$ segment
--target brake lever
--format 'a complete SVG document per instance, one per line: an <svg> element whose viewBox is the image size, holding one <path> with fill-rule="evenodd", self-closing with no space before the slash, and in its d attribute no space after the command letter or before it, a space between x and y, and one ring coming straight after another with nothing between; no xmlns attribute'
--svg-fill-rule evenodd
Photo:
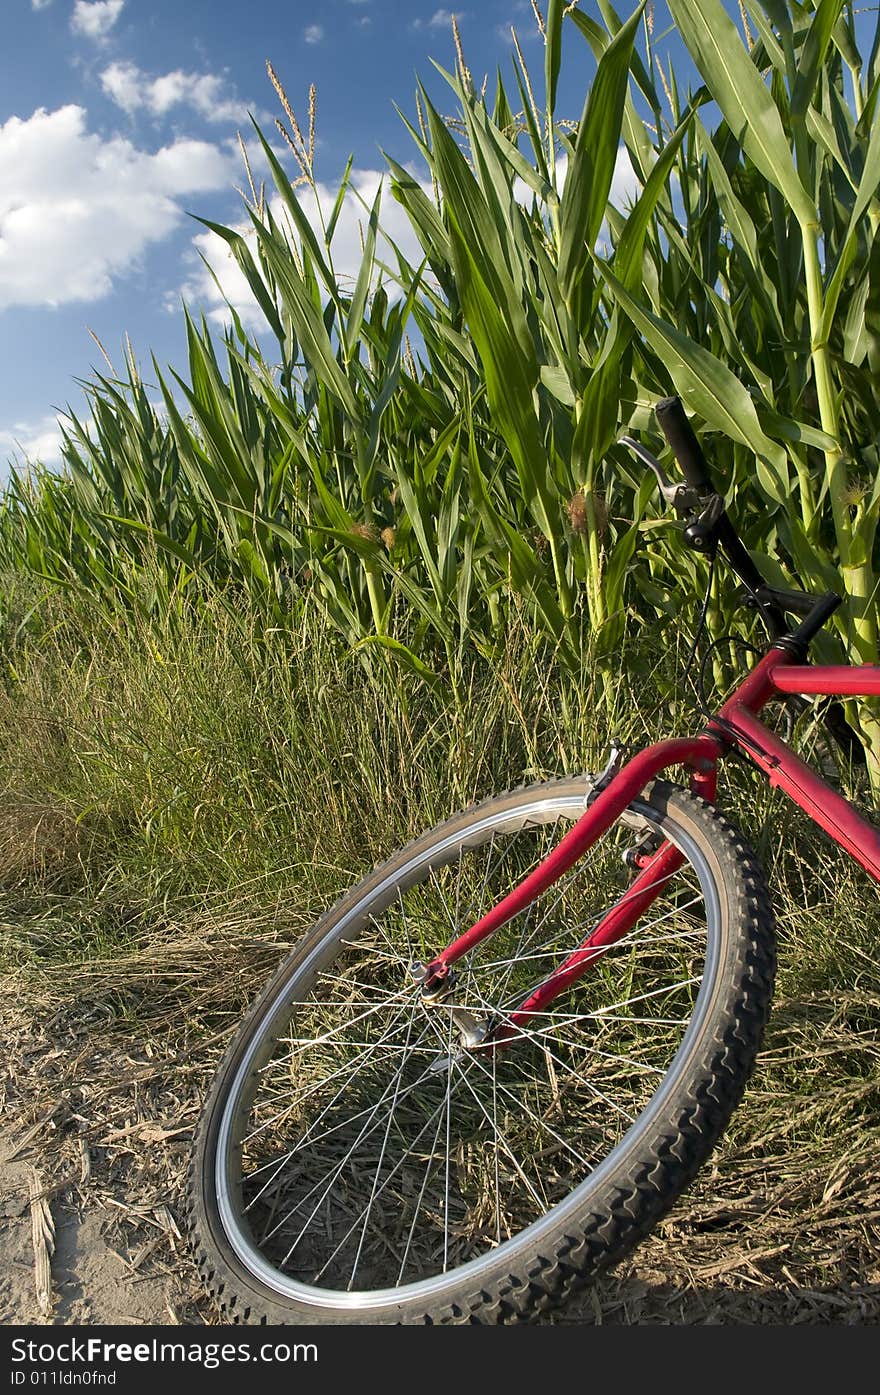
<svg viewBox="0 0 880 1395"><path fill-rule="evenodd" d="M620 437L618 443L628 448L646 464L656 476L663 499L681 515L689 514L700 502L695 491L685 483L674 483L669 480L659 461L639 441L627 435Z"/></svg>
<svg viewBox="0 0 880 1395"><path fill-rule="evenodd" d="M748 608L757 609L761 606L777 607L781 611L803 616L809 614L815 605L817 597L809 593L775 588L765 584L752 591L745 587L741 594L737 591L737 598Z"/></svg>
<svg viewBox="0 0 880 1395"><path fill-rule="evenodd" d="M711 552L717 545L717 535L718 523L725 510L725 499L720 495L714 493L701 501L702 505L700 513L691 519L684 530L683 537L685 544L696 551Z"/></svg>

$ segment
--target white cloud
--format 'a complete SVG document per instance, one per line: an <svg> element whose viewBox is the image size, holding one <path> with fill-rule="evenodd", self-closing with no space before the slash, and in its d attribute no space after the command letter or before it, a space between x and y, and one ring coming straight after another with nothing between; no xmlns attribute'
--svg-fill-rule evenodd
<svg viewBox="0 0 880 1395"><path fill-rule="evenodd" d="M140 70L135 64L119 62L112 64L100 74L100 80L105 93L124 110L131 113L146 103L144 87Z"/></svg>
<svg viewBox="0 0 880 1395"><path fill-rule="evenodd" d="M609 201L617 208L624 211L633 203L641 191L641 185L632 164L626 146L622 144L618 147L609 195ZM521 177L517 176L513 184L514 197L520 204L531 205L534 193ZM568 155L563 155L557 158L556 167L556 190L561 194L564 189L568 167Z"/></svg>
<svg viewBox="0 0 880 1395"><path fill-rule="evenodd" d="M165 115L173 106L187 106L209 122L243 122L247 119L248 105L227 95L229 82L221 75L188 73L179 69L151 79L131 62L113 62L100 74L103 90L114 102L129 114L142 109L157 117Z"/></svg>
<svg viewBox="0 0 880 1395"><path fill-rule="evenodd" d="M305 30L303 36L306 43L310 45L314 45L320 43L324 37L324 30L322 26L318 24L311 24Z"/></svg>
<svg viewBox="0 0 880 1395"><path fill-rule="evenodd" d="M51 113L41 108L28 119L13 117L0 127L0 310L11 305L51 305L99 299L110 291L114 279L128 271L148 246L167 237L184 218L177 196L231 186L238 172L238 160L210 143L181 138L151 154L119 136L104 137L88 132L84 108L70 104Z"/></svg>
<svg viewBox="0 0 880 1395"><path fill-rule="evenodd" d="M62 434L58 417L51 413L37 422L17 422L7 429L0 428L0 468L10 460L20 463L40 462L51 467L60 463Z"/></svg>
<svg viewBox="0 0 880 1395"><path fill-rule="evenodd" d="M32 8L37 11L48 7L52 2L52 0L31 0Z"/></svg>
<svg viewBox="0 0 880 1395"><path fill-rule="evenodd" d="M618 149L609 197L610 202L621 211L626 211L638 197L642 188L625 145L621 144Z"/></svg>
<svg viewBox="0 0 880 1395"><path fill-rule="evenodd" d="M115 25L120 16L125 4L125 0L76 0L70 23L72 33L96 40L102 40Z"/></svg>
<svg viewBox="0 0 880 1395"><path fill-rule="evenodd" d="M495 33L497 37L508 45L513 47L513 39L512 28L516 29L517 38L520 44L534 42L542 38L540 31L535 23L529 23L525 29L520 29L516 23L512 26L509 20L495 26ZM529 15L531 20L531 11Z"/></svg>
<svg viewBox="0 0 880 1395"><path fill-rule="evenodd" d="M411 30L450 28L454 17L459 26L466 15L467 11L452 11L442 8L436 10L428 19L424 20L419 18L412 20L409 26Z"/></svg>
<svg viewBox="0 0 880 1395"><path fill-rule="evenodd" d="M393 267L396 262L387 238L391 238L410 262L419 265L423 255L405 212L389 193L387 176L378 170L354 169L351 174L350 185L336 228L333 241L334 266L342 286L353 285L362 261L359 224L364 227L380 184L384 185L379 221L387 236L377 238L377 258ZM248 327L258 331L265 328L265 321L243 275L224 241L209 230L193 238L193 249L206 260L216 276L221 290L203 264L180 290L186 301L199 305L214 320L221 323L228 320L229 314L224 298L230 302ZM306 187L297 190L297 197L311 223L320 234L320 221L314 193ZM328 219L335 202L337 189L319 182L317 195L324 221ZM282 225L286 214L279 201L272 204L272 214ZM239 225L238 232L247 233L252 226L248 223ZM393 296L393 283L387 283L388 294ZM430 196L431 188L429 183L423 186Z"/></svg>

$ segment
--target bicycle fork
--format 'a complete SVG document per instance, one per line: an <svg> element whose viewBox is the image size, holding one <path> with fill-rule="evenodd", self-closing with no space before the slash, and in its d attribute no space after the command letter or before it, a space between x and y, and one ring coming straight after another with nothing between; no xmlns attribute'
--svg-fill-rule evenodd
<svg viewBox="0 0 880 1395"><path fill-rule="evenodd" d="M677 764L689 769L691 790L712 802L716 792L717 762L724 748L716 737L705 733L695 738L666 740L639 751L619 769L604 773L592 788L586 811L544 860L519 885L428 963L412 965L412 972L427 1002L445 1002L458 1026L462 1043L468 1049L492 1049L523 1034L529 1018L544 1011L633 927L686 859L672 843L664 841L658 849L636 855L637 875L628 889L605 913L580 944L500 1023L476 1019L468 1010L446 1002L454 964L532 904L545 891L560 879L604 834L658 773Z"/></svg>

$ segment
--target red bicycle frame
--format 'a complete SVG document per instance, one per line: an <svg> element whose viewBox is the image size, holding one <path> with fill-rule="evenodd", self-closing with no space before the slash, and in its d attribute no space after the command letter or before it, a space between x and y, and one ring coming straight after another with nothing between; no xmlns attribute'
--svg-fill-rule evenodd
<svg viewBox="0 0 880 1395"><path fill-rule="evenodd" d="M757 715L773 698L784 694L880 697L880 665L816 666L800 664L781 646L773 646L698 737L660 741L632 757L592 799L584 813L545 860L491 910L437 955L425 968L424 984L434 989L441 984L456 961L530 905L544 891L559 879L607 830L656 775L673 766L685 766L692 790L712 802L716 792L718 759L736 746L803 810L863 868L880 882L880 832L762 723ZM684 860L683 854L667 840L657 851L641 860L634 882L572 953L495 1030L483 1045L507 1040L582 976L590 966L634 926Z"/></svg>

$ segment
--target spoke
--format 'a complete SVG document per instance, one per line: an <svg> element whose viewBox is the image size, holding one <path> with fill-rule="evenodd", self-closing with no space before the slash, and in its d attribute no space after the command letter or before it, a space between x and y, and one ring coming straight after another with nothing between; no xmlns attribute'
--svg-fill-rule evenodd
<svg viewBox="0 0 880 1395"><path fill-rule="evenodd" d="M389 1084L369 1114L368 1119L348 1151L332 1173L328 1183L302 1228L281 1262L281 1269L286 1265L327 1195L328 1195L360 1144L374 1132L384 1120L384 1116L370 1128L370 1124L387 1098L393 1084ZM263 1237L265 1242L290 1219L318 1189L327 1178L323 1178L311 1188L301 1200L295 1204L273 1230ZM410 1094L429 1072L427 1068L422 1077L405 1090L404 1095Z"/></svg>
<svg viewBox="0 0 880 1395"><path fill-rule="evenodd" d="M386 1043L382 1038L374 1041L350 1042L345 1044L353 1047L370 1049L373 1054L379 1052L389 1056L406 1053L411 1056L422 1055L434 1057L436 1053L432 1047L420 1047L418 1042L424 1039L424 1032L415 1044L407 1046ZM335 1079L347 1072L349 1082L370 1063L369 1057L365 1057L352 1069L351 1062L347 1060L329 1075L325 1076L297 1095L295 1103L298 1107L323 1090ZM293 1107L292 1103L278 1114L244 1137L241 1141L244 1145L263 1132ZM265 1091L267 1101L273 1099L279 1100L283 1097L280 1089L270 1088ZM248 1174L248 1180L262 1171L262 1167ZM338 1099L338 1093L324 1110L322 1114Z"/></svg>
<svg viewBox="0 0 880 1395"><path fill-rule="evenodd" d="M623 897L599 916L590 919L575 927L571 933L579 937L577 943L568 950L548 951L550 957L560 958L563 953L569 954L575 952L584 939L583 932L590 925L592 934L605 917L625 904L627 897ZM610 950L616 948L627 940L631 943L640 943L640 932L634 929L621 939L606 946L600 947L603 959ZM662 923L672 915L680 913L679 908L675 908L652 920L644 929L649 930ZM522 1001L543 984L544 980L532 984L528 990L519 990L517 995ZM504 983L498 990L499 998L504 988L509 981L512 971L512 966L506 974ZM698 903L702 898L698 897L688 904L688 909L693 905ZM662 937L661 942L665 941L669 937ZM523 956L524 960L532 956ZM651 885L659 885L659 882ZM505 1008L510 1004L504 1004ZM642 888L646 890L650 888Z"/></svg>
<svg viewBox="0 0 880 1395"><path fill-rule="evenodd" d="M438 896L442 904L446 919L448 920L452 932L453 938L457 938L458 934L458 928L453 918L450 914L447 898L441 888L435 874L434 868L429 866L429 876L434 885Z"/></svg>
<svg viewBox="0 0 880 1395"><path fill-rule="evenodd" d="M527 940L523 941L523 948L534 940L565 894L567 889L577 874L583 873L583 862L581 858L558 880L551 885L558 890L558 894L545 913L540 921L535 924ZM503 993L511 976L513 965L511 965L504 980L499 986L498 993ZM534 899L524 910L530 910L532 906L537 904L538 898Z"/></svg>
<svg viewBox="0 0 880 1395"><path fill-rule="evenodd" d="M370 915L370 919L374 927L378 932L384 941L392 955L396 956L397 963L400 963L400 955L398 946L394 944L385 928L374 916Z"/></svg>
<svg viewBox="0 0 880 1395"><path fill-rule="evenodd" d="M322 1134L310 1137L315 1129L326 1116L348 1087L350 1083L369 1063L369 1058L364 1058L351 1070L342 1086L311 1123L305 1133L291 1150L282 1158L275 1171L257 1194L245 1208L246 1212L256 1203L288 1163L308 1144L312 1146L369 1112L369 1106L354 1116L350 1116ZM318 1089L322 1089L350 1066L350 1062L346 1062L329 1077L325 1077L308 1093L307 1098ZM274 1160L248 1174L242 1181L249 1181L275 1162ZM424 1030L417 1040L417 1046L424 1038L426 1033ZM262 1130L255 1130L243 1143L255 1136Z"/></svg>
<svg viewBox="0 0 880 1395"><path fill-rule="evenodd" d="M337 1166L326 1188L287 1255L282 1262L282 1267L287 1261L325 1198L329 1193L347 1163L354 1154L355 1149L381 1125L382 1119L371 1128L368 1128L369 1123L384 1102L391 1088L389 1083L376 1105L370 1111L369 1107L326 1132L322 1137L326 1137L353 1122L365 1113L369 1115L368 1121L361 1130L348 1152ZM264 1237L264 1241L269 1238L311 1197L321 1184L324 1178L313 1186L309 1191L288 1213L274 1230ZM432 1071L429 1065L400 1095L398 1099L402 1100L410 1095L432 1075ZM313 1139L311 1143L318 1141ZM438 1107L442 1110L442 1105Z"/></svg>
<svg viewBox="0 0 880 1395"><path fill-rule="evenodd" d="M615 1015L608 1011L603 1010L601 1014L596 1014L593 1019L601 1025L606 1022L610 1022L626 1024L645 1025L654 1028L662 1026L683 1028L687 1019L677 1018L651 1017L642 1017L630 1015Z"/></svg>
<svg viewBox="0 0 880 1395"><path fill-rule="evenodd" d="M491 834L489 855L480 895L478 908L479 914L474 917L473 923L482 918L483 909L486 893L488 887L490 870L497 877L505 861L518 841L522 833L527 827L533 829L535 825L529 825L523 822L505 845L496 863L492 866L491 859L495 844L495 833ZM503 891L493 892L493 904L497 904L503 897ZM558 815L553 826L554 831L559 825ZM538 861L542 861L544 856L539 856ZM526 907L524 911L529 911L531 907ZM530 863L535 860L530 857ZM521 880L519 875L517 882Z"/></svg>
<svg viewBox="0 0 880 1395"><path fill-rule="evenodd" d="M682 988L695 986L701 983L701 977L690 977L668 985L642 993L598 1009L590 1015L594 1020L601 1020L614 1010L628 1006L632 1003L642 1002L677 991ZM684 1020L675 1018L673 1025L684 1026ZM627 1020L626 1018L616 1019L613 1020ZM653 1019L644 1019L651 1022Z"/></svg>
<svg viewBox="0 0 880 1395"><path fill-rule="evenodd" d="M635 1117L609 1097L597 1086L592 1083L586 1076L576 1071L552 1051L544 1040L543 1048L554 1063L574 1077L581 1083L585 1085L589 1091L622 1116L630 1124L635 1123Z"/></svg>
<svg viewBox="0 0 880 1395"><path fill-rule="evenodd" d="M492 1118L467 1076L465 1069L459 1062L451 1060L448 1075L448 1083L452 1078L452 1067L458 1069L462 1081L468 1088L482 1114L491 1127L495 1128L495 1138L500 1141L513 1166L526 1188L540 1208L545 1208L548 1204L546 1197L542 1200L526 1176L512 1148L500 1128L495 1127ZM449 1146L449 1137L447 1132L447 1152L446 1191L448 1208ZM522 1101L503 1086L499 1086L501 1090L511 1095L517 1104L518 1108L522 1108ZM477 1064L475 1056L469 1053L468 1064ZM542 1127L542 1122L527 1109L530 1118L535 1119ZM444 1266L446 1255L446 1249L444 1245ZM488 1075L484 1068L480 1067L484 1074Z"/></svg>
<svg viewBox="0 0 880 1395"><path fill-rule="evenodd" d="M410 1142L408 1152L404 1151L376 1193L376 1199L381 1195L404 1164L409 1160L409 1156L423 1135L430 1127L434 1120L438 1119L438 1126L433 1146L436 1146L436 1141L443 1123L443 1117L446 1104L445 1096ZM347 1231L319 1273L314 1276L313 1282L316 1282L357 1226L363 1215L362 1210ZM456 1086L451 1093L455 1094Z"/></svg>
<svg viewBox="0 0 880 1395"><path fill-rule="evenodd" d="M555 882L551 884L558 892L556 898L547 909L542 919L535 925L531 938L537 934L545 924L573 882L578 876L586 873L591 862L595 861L594 853L598 850L603 850L608 856L609 848L602 848L601 838L590 847L585 855L581 855L569 869Z"/></svg>
<svg viewBox="0 0 880 1395"><path fill-rule="evenodd" d="M670 984L643 994L634 996L608 1005L608 1010L624 1006L631 1002L636 1002L675 990L680 987L700 982L700 978L691 977L679 983ZM541 980L527 990L519 990L516 995L520 1002L525 1001L528 996L543 984L545 980ZM496 1005L495 1010L503 1012L515 1011L518 1004L512 1001ZM591 1016L602 1016L606 1009L598 1008Z"/></svg>
<svg viewBox="0 0 880 1395"><path fill-rule="evenodd" d="M352 1019L318 1037L299 1038L282 1036L277 1039L281 1043L294 1045L301 1048L325 1045L342 1031L347 1030L356 1023L386 1009L390 1003L400 1001L404 1004L400 1010L401 1015L405 1010L405 999L412 996L414 990L410 987L404 992L390 996ZM317 1006L313 1003L295 1002L290 1008ZM293 1059L300 1052L291 1052L285 1059Z"/></svg>
<svg viewBox="0 0 880 1395"><path fill-rule="evenodd" d="M371 958L392 964L400 970L407 970L414 957L408 930L408 926L401 899L401 912L408 949L407 957L403 958L399 949L395 949L391 940L375 917L371 913L369 920L375 930L379 932L386 944L392 947L389 951L380 948L360 936L356 939L342 939L340 943L357 952L362 960ZM359 965L359 971L364 967L362 961ZM397 895L400 899L400 890Z"/></svg>
<svg viewBox="0 0 880 1395"><path fill-rule="evenodd" d="M413 986L411 982L406 982L404 987L387 987L373 979L364 980L356 977L352 971L337 975L322 973L318 978L313 991L316 996L318 988L331 984L346 989L359 988L365 990L372 996L378 996L386 1001L397 999ZM354 996L350 992L348 997L339 999L314 996L312 1003L314 1007L335 1006L350 1007ZM397 967L402 970L404 966L398 956ZM359 965L358 972L369 966Z"/></svg>
<svg viewBox="0 0 880 1395"><path fill-rule="evenodd" d="M599 1098L611 1108L622 1115L630 1124L634 1122L634 1117L608 1097L584 1075L576 1070L551 1051L545 1039L541 1043L543 1049L560 1068L576 1078L580 1084L585 1085L590 1092ZM517 1032L517 1036L509 1038L505 1041L505 1048L514 1040L520 1039L536 1041L541 1037L546 1037L547 1032L537 1032L533 1033L511 1022L503 1015L502 1022L507 1022ZM585 1159L579 1158L588 1167ZM476 1061L478 1053L473 1053ZM501 1089L506 1089L502 1084Z"/></svg>
<svg viewBox="0 0 880 1395"><path fill-rule="evenodd" d="M333 1043L331 1049L353 1045L370 1044L374 1050L382 1047L389 1050L394 1049L386 1044L386 1040L393 1033L405 1009L401 1008L392 1018L391 1022L385 1029L382 1035L371 1043L361 1043L346 1041L337 1041ZM301 1056L303 1052L299 1051L294 1053L286 1053L280 1057L274 1057L258 1070L259 1075L265 1075L270 1071L276 1071ZM310 1045L327 1044L314 1038L303 1038L299 1040L302 1046ZM270 1125L264 1125L243 1139L241 1143L245 1143ZM314 1088L319 1089L335 1076L335 1072L331 1076L323 1078ZM295 1039L289 1038L279 1038L279 1040L287 1043ZM344 1070L347 1062L338 1069ZM310 1090L309 1095L314 1091ZM354 1021L363 1019L359 1018Z"/></svg>
<svg viewBox="0 0 880 1395"><path fill-rule="evenodd" d="M574 1041L567 1039L558 1041L559 1046L565 1046L572 1050L578 1050L621 1065L626 1065L642 1071L652 1073L663 1077L666 1069L651 1065L648 1061L642 1061L635 1057L622 1055L601 1050L591 1041ZM536 1039L551 1035L555 1028L547 1028L533 1034Z"/></svg>
<svg viewBox="0 0 880 1395"><path fill-rule="evenodd" d="M348 1285L348 1290L352 1288L366 1235L373 1203L386 1150L400 1087L401 1078L406 1062L405 1055L396 1074L395 1093L384 1134L379 1159L377 1163L370 1197L364 1218L363 1226ZM404 1052L408 1046L419 1004L415 1003L407 1031L407 1039L404 1045Z"/></svg>
<svg viewBox="0 0 880 1395"><path fill-rule="evenodd" d="M491 866L491 859L487 864L487 870L481 898L480 908L482 911L483 899L488 886L490 869L496 877L523 832L528 825L524 821L505 845L494 867ZM500 900L500 895L494 897L495 901ZM494 832L492 838L492 846L494 849Z"/></svg>
<svg viewBox="0 0 880 1395"><path fill-rule="evenodd" d="M242 1146L258 1136L295 1106L300 1107L311 1097L325 1089L327 1085L344 1073L351 1071L351 1063L346 1061L329 1075L325 1076L297 1095L295 1101L290 1101L284 1110L245 1136L241 1141ZM387 1045L380 1039L376 1042L348 1043L355 1046L368 1046L374 1049L393 1054L404 1050L403 1046ZM283 1097L281 1090L269 1088L264 1091L266 1102L274 1099L279 1100ZM367 1064L366 1060L361 1062L349 1076L349 1080ZM261 1168L248 1175L248 1180L260 1172ZM289 1099L289 1088L286 1092Z"/></svg>
<svg viewBox="0 0 880 1395"><path fill-rule="evenodd" d="M505 1038L505 1047L516 1041L529 1041L540 1042L543 1049L548 1051L551 1059L576 1080L583 1084L628 1119L631 1124L634 1120L626 1111L609 1099L578 1070L568 1064L548 1049L546 1037L570 1050L581 1050L593 1056L600 1056L604 1059L635 1067L640 1070L652 1071L659 1076L665 1076L665 1071L647 1062L642 1062L631 1056L623 1056L602 1050L591 1041L573 1041L567 1037L561 1041L554 1034L571 1024L578 1025L594 1019L588 1014L581 1013L576 1016L565 1017L560 1014L541 1014L535 1013L536 1017L550 1016L560 1018L554 1024L535 1030L514 1023L507 1017L502 1017L502 1021L513 1028L513 1034ZM483 1000L483 1007L492 1006ZM622 1021L629 1021L631 1018L617 1018ZM492 1060L495 1060L496 1053L492 1051ZM478 1053L474 1053L475 1060Z"/></svg>
<svg viewBox="0 0 880 1395"><path fill-rule="evenodd" d="M442 1107L435 1111L437 1118L437 1126L427 1160L425 1173L414 1209L412 1221L409 1230L406 1245L397 1278L397 1283L401 1281L406 1265L422 1204L433 1164L435 1159L437 1146L443 1121Z"/></svg>
<svg viewBox="0 0 880 1395"><path fill-rule="evenodd" d="M488 883L491 860L491 854L494 847L494 831L491 838L489 855L487 858L486 867L477 905L476 915L473 923L482 918L484 909L486 892ZM475 954L470 954L467 960L467 968L468 976L466 985L469 989L472 982L475 965ZM528 923L528 914L520 935L524 934L524 928ZM558 826L558 817L554 826ZM530 916L531 907L527 908ZM498 895L493 898L497 901Z"/></svg>
<svg viewBox="0 0 880 1395"><path fill-rule="evenodd" d="M523 1113L536 1124L541 1131L547 1133L557 1141L561 1147L580 1163L588 1172L592 1170L592 1165L579 1153L575 1147L561 1136L547 1123L546 1118L540 1117L527 1107L524 1102L510 1087L497 1083L497 1079L493 1077L475 1054L471 1058L476 1068L488 1078L493 1080L493 1087L513 1100L518 1110ZM544 1206L549 1204L545 1199Z"/></svg>
<svg viewBox="0 0 880 1395"><path fill-rule="evenodd" d="M434 1137L434 1144L437 1148L437 1139L443 1123L443 1110L446 1104L444 1097L435 1110L431 1114L413 1139L410 1144L410 1151L415 1147L423 1134L427 1132L434 1120L438 1119L437 1130ZM361 1210L351 1224L331 1255L311 1281L315 1284L336 1257L364 1214ZM405 1151L397 1161L386 1177L385 1181L377 1192L377 1197L381 1197L385 1190L407 1160L407 1155Z"/></svg>
<svg viewBox="0 0 880 1395"><path fill-rule="evenodd" d="M400 907L400 911L403 924L404 933L407 943L408 957L410 964L414 961L416 957L412 941L409 930L409 924L404 905L402 893L398 885L397 892L397 896Z"/></svg>
<svg viewBox="0 0 880 1395"><path fill-rule="evenodd" d="M687 1019L641 1018L610 1015L612 1009L648 997L653 997L684 985L675 984L608 1006L595 1012L566 1013L541 1010L529 1014L529 1022L547 1021L549 1025L536 1028L510 1022L509 1018L504 1018L513 1028L513 1034L506 1039L506 1044L526 1040L539 1039L562 1031L567 1027L584 1024L603 1026L606 1022L635 1023L647 1023L653 1026L662 1025L683 1027ZM580 1041L566 1039L560 1044L636 1065L648 1070L659 1070L645 1062L640 1062L636 1058L615 1056L596 1047L592 1039ZM494 1014L498 1012L494 1005L475 989L475 994L481 1007ZM684 980L685 985L695 985L700 979Z"/></svg>
<svg viewBox="0 0 880 1395"><path fill-rule="evenodd" d="M705 934L704 926L697 924L693 929L669 932L660 936L646 936L638 927L606 947L616 949L635 944L642 946L654 945L658 946L699 937ZM512 957L488 961L479 967L486 970L500 968L521 963L546 959L557 959L576 950L581 946L580 942L570 947L558 947L552 950L544 950L526 954L516 953ZM645 929L650 929L702 900L700 896L684 908L676 908L651 922ZM576 926L570 933L577 934L588 922L583 926Z"/></svg>
<svg viewBox="0 0 880 1395"><path fill-rule="evenodd" d="M499 1127L495 1127L495 1137L501 1144L515 1171L540 1210L545 1210L549 1204L546 1196L542 1199L525 1174L506 1136ZM453 1066L459 1071L461 1077L474 1099L483 1116L490 1125L494 1127L492 1118L467 1076L464 1067L458 1062L452 1062ZM510 1094L521 1108L521 1103L512 1092L501 1086L502 1092ZM536 1118L530 1111L526 1111L530 1118Z"/></svg>
<svg viewBox="0 0 880 1395"><path fill-rule="evenodd" d="M497 1052L492 1052L492 1098L494 1145L495 1202L496 1239L499 1247L501 1243L501 1210L500 1187L500 1165L497 1122L498 1112Z"/></svg>
<svg viewBox="0 0 880 1395"><path fill-rule="evenodd" d="M338 1133L343 1129L348 1128L354 1123L366 1116L371 1116L375 1111L375 1107L367 1106L352 1115L348 1115L338 1123L316 1135L309 1137L308 1133L301 1138L294 1148L284 1156L279 1167L267 1185L270 1185L286 1163L290 1162L307 1144L313 1149L318 1144ZM310 1127L310 1131L323 1118L335 1102L339 1099L343 1092L341 1089ZM265 1168L258 1168L247 1176L245 1180L249 1181L260 1173ZM421 1081L421 1079L407 1089L403 1098L412 1092ZM431 1053L432 1058L436 1055L435 1051ZM271 1166L274 1160L265 1166ZM244 1209L249 1209L252 1202Z"/></svg>
<svg viewBox="0 0 880 1395"><path fill-rule="evenodd" d="M413 1046L407 1047L386 1043L382 1038L364 1039L353 1038L333 1044L348 1048L368 1048L372 1050L380 1050L385 1053L401 1052L407 1049L411 1054L417 1049ZM324 1077L323 1084L331 1077Z"/></svg>
<svg viewBox="0 0 880 1395"><path fill-rule="evenodd" d="M486 861L486 865L477 908L477 919L482 918L485 899L495 842L495 832L493 831L490 836L489 845Z"/></svg>
<svg viewBox="0 0 880 1395"><path fill-rule="evenodd" d="M462 870L462 855L464 847L463 842L459 845L456 883L455 906L454 924L456 929L456 934L460 933L458 928L461 924L460 917L461 882Z"/></svg>
<svg viewBox="0 0 880 1395"><path fill-rule="evenodd" d="M575 927L572 933L583 932L589 924L595 926L597 919L602 919L613 911L625 906L628 900L656 887L661 887L669 882L674 873L659 878L635 891L632 887L626 888L617 899L599 916L594 915ZM577 872L586 870L586 864L582 861L577 861L562 883L563 890L550 907L541 922L536 927L530 939L534 939L535 935L546 922L549 916L559 903L565 891ZM684 908L675 907L668 914L674 914ZM698 896L688 906L695 904L703 897ZM559 881L553 885L560 886ZM660 917L657 923L665 917Z"/></svg>
<svg viewBox="0 0 880 1395"><path fill-rule="evenodd" d="M443 1274L447 1271L448 1263L449 1217L450 1161L451 1101L452 1069L447 1069L446 1102L446 1138L445 1161L444 1208ZM447 1046L447 1054L451 1056L452 1048L452 1033L453 1019L450 1013L448 1021Z"/></svg>
<svg viewBox="0 0 880 1395"><path fill-rule="evenodd" d="M400 953L394 954L386 952L371 944L367 944L360 940L344 940L340 943L359 952L362 958L374 958L394 965L398 968L404 967L404 963L401 957ZM359 964L359 969L364 968L363 964Z"/></svg>
<svg viewBox="0 0 880 1395"><path fill-rule="evenodd" d="M561 901L569 888L577 877L584 875L589 860L581 856L560 878L551 884L554 890L559 893L546 910L541 920L536 923L532 933L532 939L540 931Z"/></svg>
<svg viewBox="0 0 880 1395"><path fill-rule="evenodd" d="M533 911L538 903L536 898L526 909L526 915L522 918L516 954L510 961L508 971L504 979L498 986L499 995L503 993L509 981L514 965L518 962L520 954L526 943Z"/></svg>

